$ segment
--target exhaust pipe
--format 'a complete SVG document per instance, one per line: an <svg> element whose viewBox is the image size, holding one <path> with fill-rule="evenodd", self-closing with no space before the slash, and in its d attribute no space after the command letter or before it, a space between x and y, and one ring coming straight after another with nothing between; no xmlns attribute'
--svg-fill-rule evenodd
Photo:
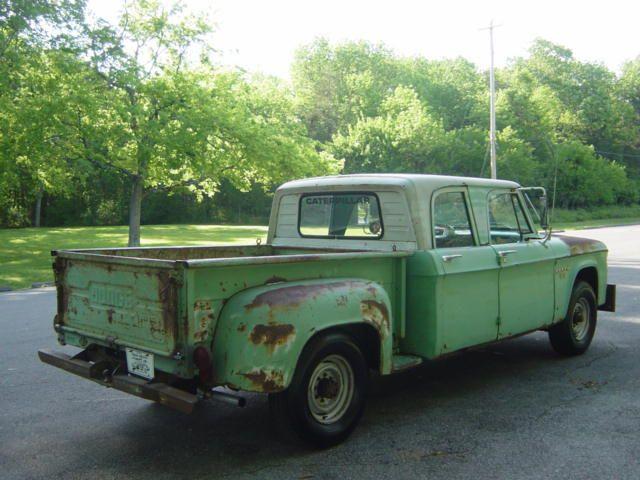
<svg viewBox="0 0 640 480"><path fill-rule="evenodd" d="M246 398L233 394L212 389L208 393L207 397L211 399L239 407L245 407L246 403Z"/></svg>

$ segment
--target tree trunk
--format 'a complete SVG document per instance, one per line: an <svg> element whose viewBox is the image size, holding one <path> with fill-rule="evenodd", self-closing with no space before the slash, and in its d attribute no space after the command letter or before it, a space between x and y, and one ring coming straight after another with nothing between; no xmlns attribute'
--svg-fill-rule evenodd
<svg viewBox="0 0 640 480"><path fill-rule="evenodd" d="M136 247L140 246L140 232L141 208L143 189L143 179L139 176L134 176L132 179L132 186L129 210L129 236L128 247Z"/></svg>
<svg viewBox="0 0 640 480"><path fill-rule="evenodd" d="M36 200L34 218L34 227L40 227L41 221L41 210L43 194L43 189L39 188L36 194Z"/></svg>

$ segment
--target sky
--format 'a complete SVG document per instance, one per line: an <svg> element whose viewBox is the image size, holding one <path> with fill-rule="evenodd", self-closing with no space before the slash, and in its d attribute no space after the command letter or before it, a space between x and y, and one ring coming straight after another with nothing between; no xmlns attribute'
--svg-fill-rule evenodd
<svg viewBox="0 0 640 480"><path fill-rule="evenodd" d="M640 55L640 2L636 0L581 1L565 0L488 0L482 1L464 0L392 0L388 1L368 0L268 0L185 0L190 10L207 12L215 26L214 47L221 52L220 64L237 66L251 72L260 72L287 78L296 48L322 36L333 42L361 40L384 44L400 55L438 59L462 56L484 69L489 65L489 36L484 28L493 20L498 27L494 33L496 66L506 65L510 58L524 55L534 39L540 37L570 48L579 60L602 63L617 72L624 62ZM96 15L111 21L116 20L123 0L89 0L89 8Z"/></svg>

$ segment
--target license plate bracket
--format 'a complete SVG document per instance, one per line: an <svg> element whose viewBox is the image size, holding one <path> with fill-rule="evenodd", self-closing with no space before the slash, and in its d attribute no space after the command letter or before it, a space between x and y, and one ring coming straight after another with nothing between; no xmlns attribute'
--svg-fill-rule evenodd
<svg viewBox="0 0 640 480"><path fill-rule="evenodd" d="M146 379L151 381L154 377L154 354L126 347L126 352L127 368L129 373Z"/></svg>

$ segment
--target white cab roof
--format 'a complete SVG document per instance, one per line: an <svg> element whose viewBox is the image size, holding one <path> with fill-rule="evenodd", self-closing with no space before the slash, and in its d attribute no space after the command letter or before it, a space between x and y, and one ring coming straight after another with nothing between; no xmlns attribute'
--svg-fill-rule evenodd
<svg viewBox="0 0 640 480"><path fill-rule="evenodd" d="M504 188L519 188L519 183L505 180L497 180L482 178L419 174L352 174L350 175L339 175L319 177L290 181L282 185L278 190L305 188L330 187L338 186L346 187L366 185L393 186L405 186L410 183L421 190L426 189L434 190L442 187L463 185L474 186Z"/></svg>

